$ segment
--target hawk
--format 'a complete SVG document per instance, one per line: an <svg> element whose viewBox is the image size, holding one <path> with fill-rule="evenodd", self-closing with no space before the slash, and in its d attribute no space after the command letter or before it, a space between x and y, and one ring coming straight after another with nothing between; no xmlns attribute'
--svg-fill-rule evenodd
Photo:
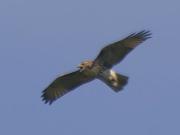
<svg viewBox="0 0 180 135"><path fill-rule="evenodd" d="M42 93L42 100L45 101L45 105L47 103L51 104L57 99L81 85L85 83L89 82L95 79L99 79L109 86L110 88L116 92L117 92L123 89L123 87L127 84L128 78L128 77L117 73L111 70L111 69L114 65L118 63L130 52L138 45L147 39L150 38L151 33L148 31L143 30L142 32L132 34L122 40L109 45L104 47L100 52L99 54L94 61L87 61L83 62L78 65L78 70L65 74L62 75L55 79Z"/></svg>

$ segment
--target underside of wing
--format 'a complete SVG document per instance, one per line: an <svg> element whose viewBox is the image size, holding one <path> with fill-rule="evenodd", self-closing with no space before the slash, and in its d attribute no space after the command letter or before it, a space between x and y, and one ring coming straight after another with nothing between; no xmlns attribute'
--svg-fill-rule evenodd
<svg viewBox="0 0 180 135"><path fill-rule="evenodd" d="M104 66L108 68L112 68L111 67L119 62L130 52L138 45L147 39L150 38L151 33L148 31L142 31L138 33L134 33L130 35L124 39L115 43L109 45L103 48L100 52L98 56L94 61L95 62L100 63Z"/></svg>
<svg viewBox="0 0 180 135"><path fill-rule="evenodd" d="M83 84L88 82L92 80L94 78L90 78L86 76L81 72L78 70L76 71L62 75L53 81L42 93L43 93L41 97L44 98L41 100L45 101L45 105L47 103L52 104L55 100L59 98L68 92Z"/></svg>

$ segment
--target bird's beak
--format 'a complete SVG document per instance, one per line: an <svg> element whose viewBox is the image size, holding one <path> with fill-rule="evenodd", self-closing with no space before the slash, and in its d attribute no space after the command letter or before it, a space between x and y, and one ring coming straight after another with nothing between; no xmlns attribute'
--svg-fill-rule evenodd
<svg viewBox="0 0 180 135"><path fill-rule="evenodd" d="M83 67L82 64L79 64L78 67L80 70L79 69L80 72L83 71Z"/></svg>
<svg viewBox="0 0 180 135"><path fill-rule="evenodd" d="M83 68L81 64L80 65L79 63L78 68L82 69Z"/></svg>

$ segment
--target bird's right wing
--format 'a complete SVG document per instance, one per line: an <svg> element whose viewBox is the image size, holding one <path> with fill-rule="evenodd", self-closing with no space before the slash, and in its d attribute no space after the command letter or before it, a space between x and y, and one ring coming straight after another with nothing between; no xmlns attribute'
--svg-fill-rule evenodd
<svg viewBox="0 0 180 135"><path fill-rule="evenodd" d="M45 101L45 104L49 102L49 104L52 104L54 101L68 92L79 86L92 80L94 78L90 78L86 76L81 72L78 70L76 71L62 75L53 81L42 93L43 93L41 97L44 98L41 100Z"/></svg>

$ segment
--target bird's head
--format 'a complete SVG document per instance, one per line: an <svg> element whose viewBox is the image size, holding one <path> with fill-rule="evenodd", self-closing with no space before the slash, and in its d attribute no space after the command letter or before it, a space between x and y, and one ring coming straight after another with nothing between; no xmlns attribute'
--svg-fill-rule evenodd
<svg viewBox="0 0 180 135"><path fill-rule="evenodd" d="M86 69L86 68L90 68L89 69L93 66L93 62L91 61L84 61L86 62L82 62L78 65L78 69L79 67L81 72L82 71Z"/></svg>

